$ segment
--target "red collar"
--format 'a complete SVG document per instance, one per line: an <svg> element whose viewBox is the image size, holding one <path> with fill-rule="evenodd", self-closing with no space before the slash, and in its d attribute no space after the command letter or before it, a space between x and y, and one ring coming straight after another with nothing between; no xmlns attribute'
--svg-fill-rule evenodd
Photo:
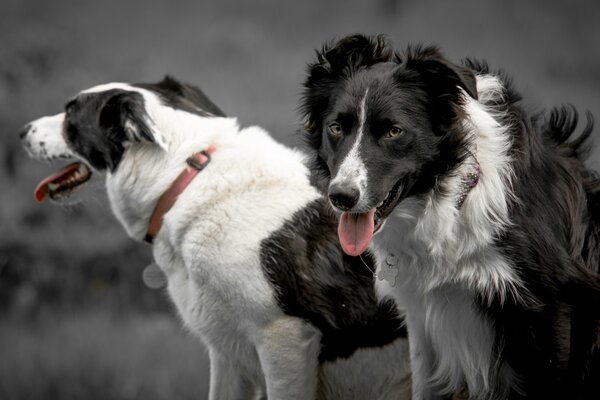
<svg viewBox="0 0 600 400"><path fill-rule="evenodd" d="M212 146L205 150L195 153L186 160L187 166L178 176L168 189L159 199L154 209L150 218L146 235L144 239L145 242L151 244L162 225L163 216L171 209L180 194L185 190L188 185L198 173L204 169L211 159L211 155L216 150Z"/></svg>

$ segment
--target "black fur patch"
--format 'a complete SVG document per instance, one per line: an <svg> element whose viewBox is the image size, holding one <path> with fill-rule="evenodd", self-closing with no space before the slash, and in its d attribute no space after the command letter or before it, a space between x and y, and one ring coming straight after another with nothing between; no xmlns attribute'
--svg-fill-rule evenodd
<svg viewBox="0 0 600 400"><path fill-rule="evenodd" d="M65 105L65 121L64 130L66 140L71 148L91 164L95 169L100 170L108 169L114 171L117 167L122 157L124 150L123 144L127 137L125 131L127 121L137 130L140 136L152 140L152 136L146 124L146 115L143 96L137 93L119 89L112 89L107 91L80 94Z"/></svg>
<svg viewBox="0 0 600 400"><path fill-rule="evenodd" d="M206 117L210 116L225 117L225 113L218 108L200 89L192 85L181 83L167 75L162 81L153 84L143 83L131 85L151 91L159 95L165 105L173 108L178 109Z"/></svg>
<svg viewBox="0 0 600 400"><path fill-rule="evenodd" d="M261 243L261 257L264 273L276 290L278 302L287 314L305 319L320 329L323 335L320 361L333 360L338 357L348 357L359 347L383 346L397 338L406 336L406 332L399 317L390 301L378 303L374 290L373 273L375 267L371 256L367 253L362 255L363 260L343 254L337 239L337 218L332 213L325 200L316 200L298 212L278 231Z"/></svg>

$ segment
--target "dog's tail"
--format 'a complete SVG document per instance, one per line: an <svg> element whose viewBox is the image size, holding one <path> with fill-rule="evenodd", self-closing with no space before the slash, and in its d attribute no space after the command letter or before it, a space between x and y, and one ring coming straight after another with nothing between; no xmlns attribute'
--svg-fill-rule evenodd
<svg viewBox="0 0 600 400"><path fill-rule="evenodd" d="M600 274L600 178L598 173L587 167L584 162L592 152L592 139L594 119L590 111L586 112L586 123L580 134L576 134L580 116L573 105L565 105L551 109L547 115L540 131L556 145L560 154L567 159L571 167L580 177L585 193L585 199L588 217L586 240L583 251L587 266L597 274Z"/></svg>
<svg viewBox="0 0 600 400"><path fill-rule="evenodd" d="M586 124L581 134L575 137L575 132L577 128L579 120L579 114L573 105L568 104L551 109L546 123L542 131L547 135L565 152L567 156L574 156L582 160L586 159L590 152L592 147L590 138L593 132L594 118L590 111L586 111Z"/></svg>
<svg viewBox="0 0 600 400"><path fill-rule="evenodd" d="M594 119L590 111L586 112L586 123L581 133L576 136L576 132L580 116L572 105L565 105L551 110L543 130L558 147L561 154L570 158L574 161L572 165L579 170L586 196L588 216L587 227L583 249L585 264L591 271L583 284L576 287L579 304L578 310L574 316L582 319L578 322L582 325L572 327L572 335L579 337L581 342L573 346L571 363L574 368L571 374L579 372L580 376L571 376L582 398L596 398L600 393L600 382L597 378L600 373L600 179L598 173L586 167L583 162L591 155L593 143L591 139L593 132ZM579 328L581 336L576 335Z"/></svg>

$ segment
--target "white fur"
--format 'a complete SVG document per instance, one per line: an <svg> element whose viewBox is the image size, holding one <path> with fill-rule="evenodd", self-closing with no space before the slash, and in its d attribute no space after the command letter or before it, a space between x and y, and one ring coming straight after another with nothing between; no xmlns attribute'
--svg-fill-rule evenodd
<svg viewBox="0 0 600 400"><path fill-rule="evenodd" d="M478 77L479 102L465 95L467 117L463 126L472 136L471 156L454 174L437 183L445 190L432 192L422 197L408 199L398 205L372 242L380 265L391 252L399 258L400 271L395 288L384 281L376 281L380 295L393 297L406 315L410 341L413 376L413 399L435 398L437 393L449 393L460 389L462 384L466 383L473 398L486 398L486 392L493 386L508 389L517 383L508 365L498 374L494 350L494 334L492 322L478 311L474 302L477 295L490 300L497 298L503 301L508 295L517 297L524 289L510 262L495 248L493 237L510 226L508 203L512 200L511 183L512 173L509 152L511 141L505 127L498 122L498 117L485 105L503 95L502 86L496 77L487 75ZM481 169L479 182L469 193L461 208L456 207L462 188L461 181L474 166L476 159Z"/></svg>
<svg viewBox="0 0 600 400"><path fill-rule="evenodd" d="M29 129L25 137L23 137L23 144L29 155L35 158L40 158L50 160L60 158L72 157L74 154L68 147L62 135L62 126L64 119L64 112L56 115L43 117L34 121L29 124Z"/></svg>
<svg viewBox="0 0 600 400"><path fill-rule="evenodd" d="M257 127L239 129L235 120L227 118L206 118L164 106L152 92L122 84L112 84L90 89L87 93L115 88L137 91L143 95L155 138L162 138L162 145L131 141L118 168L106 178L107 190L113 211L131 237L140 240L144 237L149 219L158 199L186 166L185 161L192 153L214 147L213 159L191 182L164 218L162 227L154 240L153 251L155 259L167 276L169 293L186 327L206 343L211 359L210 400L226 400L267 397L271 400L308 399L358 399L366 398L395 399L406 389L409 373L404 362L407 353L406 342L401 340L390 346L359 351L350 358L318 367L321 334L315 327L301 319L285 315L277 304L272 287L264 277L259 256L262 240L281 227L295 212L320 196L310 183L303 155L276 142L263 130ZM369 391L364 382L356 380L363 368L371 371L373 391ZM383 357L396 360L396 367L377 363ZM58 140L62 135L57 123L54 133Z"/></svg>
<svg viewBox="0 0 600 400"><path fill-rule="evenodd" d="M398 340L388 346L396 347L393 351L382 349L375 351L371 349L358 349L349 359L339 359L334 362L324 362L319 374L319 399L338 399L399 400L410 399L411 395L410 372L409 363L404 361L398 362L397 355L401 353L403 357L408 357L408 350L404 341ZM348 382L352 382L351 386Z"/></svg>
<svg viewBox="0 0 600 400"><path fill-rule="evenodd" d="M368 93L367 87L358 108L358 112L359 120L356 138L350 150L341 164L336 175L331 182L331 185L351 186L358 189L360 194L358 202L352 210L354 212L367 212L368 198L364 195L367 191L367 170L363 161L360 155L360 148L364 134L364 126L366 122L366 101Z"/></svg>

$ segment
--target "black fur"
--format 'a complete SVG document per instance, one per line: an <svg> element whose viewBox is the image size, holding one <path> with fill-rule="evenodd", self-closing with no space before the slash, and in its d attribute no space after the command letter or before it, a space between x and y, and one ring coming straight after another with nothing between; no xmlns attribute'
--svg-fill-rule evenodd
<svg viewBox="0 0 600 400"><path fill-rule="evenodd" d="M276 290L278 301L287 314L305 319L320 329L322 337L321 361L333 360L338 357L349 357L357 348L385 345L400 337L406 337L406 332L391 301L377 303L373 282L374 261L367 252L361 258L347 256L342 252L336 236L337 219L323 198L313 202L295 214L293 218L261 244L261 257L264 273Z"/></svg>
<svg viewBox="0 0 600 400"><path fill-rule="evenodd" d="M124 150L123 144L127 138L125 130L125 124L129 119L142 136L152 139L145 121L145 111L143 98L140 94L119 89L113 89L96 93L83 93L68 102L65 106L65 137L71 148L98 170L108 169L114 171L117 167L122 157Z"/></svg>
<svg viewBox="0 0 600 400"><path fill-rule="evenodd" d="M209 116L226 117L225 113L215 104L197 87L187 84L182 84L170 76L166 76L161 82L150 84L144 83L134 84L134 86L153 91L158 94L164 103L166 105L176 109L179 109L202 116Z"/></svg>
<svg viewBox="0 0 600 400"><path fill-rule="evenodd" d="M519 376L521 393L512 389L508 398L563 399L600 399L600 182L595 173L585 167L583 158L589 151L588 139L593 131L591 114L582 134L575 136L578 117L572 107L556 108L547 113L530 116L520 104L521 98L503 73L497 73L504 85L503 101L485 105L502 116L500 122L511 136L514 177L513 189L516 200L510 203L510 227L495 238L496 244L524 283L526 292L520 299L497 300L490 305L484 298L478 300L482 312L494 321L499 365L506 362ZM415 47L391 57L392 49L384 39L355 35L324 47L309 67L301 109L306 119L306 139L314 157L314 170L320 174L320 186L325 189L356 136L356 110L365 87L376 91L376 95L368 98L367 129L370 142L360 150L368 172L369 190L378 202L399 179L406 179L409 188L403 198L439 189L438 183L451 174L467 154L467 142L460 122L464 117L464 95L476 98L475 74L487 74L490 70L485 63L468 60L463 67L449 62L434 48ZM404 135L392 141L381 140L382 130L377 124L390 118L404 129ZM344 135L334 139L326 132L329 121L341 122ZM344 113L351 115L344 124Z"/></svg>
<svg viewBox="0 0 600 400"><path fill-rule="evenodd" d="M570 107L555 108L545 116L528 117L517 103L506 104L513 129L513 166L515 170L514 193L518 201L511 204L510 216L513 226L497 239L498 248L513 262L532 298L531 302L509 302L502 305L498 302L489 307L482 302L481 307L495 322L498 344L503 350L503 358L520 376L528 398L549 398L592 399L600 398L600 277L598 199L600 195L600 183L593 172L586 168L580 156L586 153L586 140L592 133L591 117L579 137L574 137L577 124L577 113ZM512 393L511 398L522 398L516 393Z"/></svg>

